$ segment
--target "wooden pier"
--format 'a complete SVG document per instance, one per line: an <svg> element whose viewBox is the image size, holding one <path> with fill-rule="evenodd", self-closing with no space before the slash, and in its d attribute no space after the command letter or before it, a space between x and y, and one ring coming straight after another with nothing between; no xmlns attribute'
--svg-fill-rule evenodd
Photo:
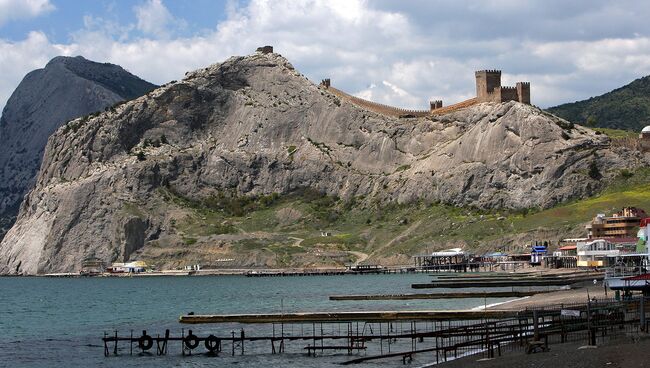
<svg viewBox="0 0 650 368"><path fill-rule="evenodd" d="M600 272L599 274L590 274L563 276L556 276L552 275L537 277L526 277L496 278L485 277L473 278L437 279L429 283L420 283L412 284L412 288L416 289L431 288L473 288L508 287L541 286L561 286L590 281L594 280L602 280L605 276Z"/></svg>
<svg viewBox="0 0 650 368"><path fill-rule="evenodd" d="M618 338L647 330L646 311L647 300L636 299L620 301L611 300L550 306L517 312L453 311L310 313L295 313L286 318L282 315L265 315L252 319L247 315L225 315L207 316L186 316L185 323L228 323L235 322L256 324L250 332L241 327L228 332L224 331L201 335L191 330L182 330L180 335L172 335L168 329L163 335L150 335L144 330L141 335L104 334L104 356L140 353L147 355L167 355L173 342L182 355L190 355L194 352L207 352L207 356L242 355L251 350L258 355L267 345L271 354L306 352L308 357L324 356L331 351L341 351L358 355L337 363L342 364L354 364L372 360L396 358L407 364L417 354L426 353L431 362L440 363L465 355L479 354L492 359L506 350L524 350L528 352L537 347L548 349L548 344L572 341L581 341L594 346L598 339ZM341 359L341 354L331 355L332 359ZM273 321L278 323L256 325Z"/></svg>
<svg viewBox="0 0 650 368"><path fill-rule="evenodd" d="M229 323L288 323L311 322L348 322L355 321L374 322L379 321L430 320L467 320L493 318L506 318L516 316L518 312L509 310L434 310L432 311L365 311L343 312L305 312L258 314L225 314L203 315L185 315L180 317L179 322L186 324Z"/></svg>
<svg viewBox="0 0 650 368"><path fill-rule="evenodd" d="M514 297L519 298L549 292L547 291L496 291L492 292L473 292L451 293L420 293L398 294L350 295L333 295L329 296L330 300L342 301L365 300L408 300L431 299L451 299L474 298L509 298Z"/></svg>

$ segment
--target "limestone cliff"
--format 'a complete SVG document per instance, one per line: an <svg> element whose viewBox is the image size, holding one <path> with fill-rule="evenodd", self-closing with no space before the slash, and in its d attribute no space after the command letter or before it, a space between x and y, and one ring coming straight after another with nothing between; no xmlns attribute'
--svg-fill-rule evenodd
<svg viewBox="0 0 650 368"><path fill-rule="evenodd" d="M0 120L0 240L13 221L23 197L34 184L34 180L41 163L48 137L68 120L101 110L118 102L140 96L155 87L151 84L129 73L117 65L93 62L80 57L55 57L44 68L33 71L26 75L7 102Z"/></svg>
<svg viewBox="0 0 650 368"><path fill-rule="evenodd" d="M602 184L588 169L593 161L607 177L607 169L628 166L619 154L607 149L608 138L581 127L572 125L534 107L516 102L480 104L442 116L400 119L378 115L341 100L306 79L280 54L258 54L235 58L187 74L184 80L173 82L97 116L77 119L60 128L49 140L36 186L23 202L17 222L0 245L0 273L31 273L77 271L83 258L92 254L107 261L131 259L135 253L173 235L174 209L165 201L163 193L171 191L184 198L201 199L226 191L240 195L283 194L302 188L311 188L337 197L365 202L436 202L484 208L507 208L548 207L562 201L590 194Z"/></svg>

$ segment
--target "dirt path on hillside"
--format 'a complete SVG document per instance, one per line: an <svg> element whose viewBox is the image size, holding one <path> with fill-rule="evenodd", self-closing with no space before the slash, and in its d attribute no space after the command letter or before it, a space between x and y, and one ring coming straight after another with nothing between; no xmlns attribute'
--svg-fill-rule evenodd
<svg viewBox="0 0 650 368"><path fill-rule="evenodd" d="M291 245L294 247L300 247L302 248L301 242L305 240L303 238L293 237L289 237L287 238L292 239L296 241Z"/></svg>
<svg viewBox="0 0 650 368"><path fill-rule="evenodd" d="M357 265L363 262L369 258L369 255L365 253L356 251L348 251L346 252L353 255L357 258L355 262L355 265Z"/></svg>
<svg viewBox="0 0 650 368"><path fill-rule="evenodd" d="M372 251L369 255L379 254L383 250L388 248L392 246L396 243L403 240L415 231L419 227L423 220L418 220L409 226L408 228L398 235L382 246Z"/></svg>

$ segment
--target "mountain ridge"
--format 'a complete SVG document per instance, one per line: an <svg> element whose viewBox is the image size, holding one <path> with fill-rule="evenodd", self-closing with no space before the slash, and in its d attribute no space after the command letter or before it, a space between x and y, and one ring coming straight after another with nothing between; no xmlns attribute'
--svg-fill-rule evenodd
<svg viewBox="0 0 650 368"><path fill-rule="evenodd" d="M642 128L650 124L650 76L645 76L637 79L628 84L601 95L584 100L563 104L545 109L548 111L567 120L580 124L596 127L630 130L640 132Z"/></svg>
<svg viewBox="0 0 650 368"><path fill-rule="evenodd" d="M130 99L146 92L155 86L127 72L122 68L113 64L92 62L80 56L74 57L54 57L44 68L29 72L9 98L0 118L0 180L0 223L3 229L0 233L0 239L12 223L21 201L28 190L33 184L40 165L48 137L59 127L71 119L102 110L118 102Z"/></svg>
<svg viewBox="0 0 650 368"><path fill-rule="evenodd" d="M374 204L443 203L454 206L491 209L547 208L561 202L594 194L621 169L643 159L633 152L611 150L608 138L519 102L483 103L440 116L421 118L396 118L376 114L342 100L306 79L281 55L255 53L187 73L185 79L170 83L103 113L70 121L50 138L36 186L22 204L19 219L0 245L0 273L34 274L48 272L68 272L78 269L83 258L93 255L108 262L128 260L155 249L173 249L178 262L188 251L223 253L250 235L219 215L223 203L247 204L252 197L265 201L305 189L342 200L344 205L370 206ZM191 222L192 212L179 203L201 203L216 208ZM248 265L263 264L269 259L246 253L251 246L238 253ZM302 221L287 209L277 216L289 222ZM191 233L198 225L201 238L197 250ZM324 225L336 213L320 217ZM222 221L203 225L210 217ZM602 168L596 175L590 167ZM214 249L213 241L223 245Z"/></svg>

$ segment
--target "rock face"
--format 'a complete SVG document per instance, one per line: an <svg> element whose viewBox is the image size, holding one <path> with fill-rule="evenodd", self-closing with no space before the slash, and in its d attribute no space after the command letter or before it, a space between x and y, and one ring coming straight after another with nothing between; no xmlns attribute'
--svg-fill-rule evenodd
<svg viewBox="0 0 650 368"><path fill-rule="evenodd" d="M49 62L44 69L35 70L26 75L6 104L0 120L0 199L0 240L13 221L24 196L33 185L36 174L40 166L48 137L68 120L101 110L118 102L139 97L156 86L129 73L117 65L92 62L80 57L56 57Z"/></svg>
<svg viewBox="0 0 650 368"><path fill-rule="evenodd" d="M620 155L607 148L608 138L518 102L480 104L442 116L400 119L378 115L341 100L307 80L280 54L259 54L234 58L188 74L184 80L168 84L93 118L72 120L50 137L36 185L24 201L17 221L0 246L0 273L30 273L78 271L83 258L92 255L108 261L127 260L137 251L170 234L170 206L162 194L172 192L186 198L205 198L225 191L239 195L282 194L307 187L342 198L387 202L440 201L454 205L496 208L548 207L562 201L588 195L601 185L598 177L589 177L589 165L615 169L627 165Z"/></svg>

